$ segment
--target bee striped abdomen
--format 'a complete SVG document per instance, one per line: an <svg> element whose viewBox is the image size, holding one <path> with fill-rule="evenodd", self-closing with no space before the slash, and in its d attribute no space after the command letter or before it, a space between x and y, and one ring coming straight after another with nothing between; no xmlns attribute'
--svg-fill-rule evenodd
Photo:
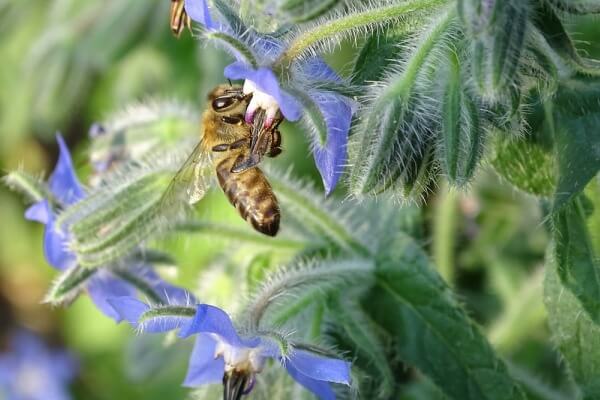
<svg viewBox="0 0 600 400"><path fill-rule="evenodd" d="M216 171L219 183L224 192L233 206L236 207L242 217L252 225L257 231L270 236L275 236L279 229L280 213L278 203L271 186L260 169L256 167L251 168L239 173L234 173L230 172L235 159L235 156L222 161L217 164Z"/></svg>

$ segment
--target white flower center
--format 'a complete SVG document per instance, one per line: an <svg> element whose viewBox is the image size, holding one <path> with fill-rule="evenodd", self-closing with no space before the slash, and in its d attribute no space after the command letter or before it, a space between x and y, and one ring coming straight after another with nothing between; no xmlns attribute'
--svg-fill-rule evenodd
<svg viewBox="0 0 600 400"><path fill-rule="evenodd" d="M252 123L254 120L254 116L257 110L261 109L265 111L266 118L265 119L265 127L270 127L276 116L279 110L279 105L276 99L272 96L260 90L257 86L255 82L247 79L244 83L243 88L243 93L248 94L252 93L253 96L248 106L245 117L247 123Z"/></svg>
<svg viewBox="0 0 600 400"><path fill-rule="evenodd" d="M222 356L225 363L225 371L228 372L234 370L240 372L246 372L252 374L261 372L265 363L265 359L261 354L262 351L260 347L253 348L245 347L235 347L219 340L215 349L215 358Z"/></svg>

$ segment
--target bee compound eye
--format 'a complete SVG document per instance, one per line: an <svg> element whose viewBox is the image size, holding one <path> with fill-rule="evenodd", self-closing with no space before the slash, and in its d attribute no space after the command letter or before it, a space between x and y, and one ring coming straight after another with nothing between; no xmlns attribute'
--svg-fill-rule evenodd
<svg viewBox="0 0 600 400"><path fill-rule="evenodd" d="M219 97L213 100L212 103L212 107L215 111L219 111L230 107L237 101L236 98L228 96L222 96L224 97Z"/></svg>

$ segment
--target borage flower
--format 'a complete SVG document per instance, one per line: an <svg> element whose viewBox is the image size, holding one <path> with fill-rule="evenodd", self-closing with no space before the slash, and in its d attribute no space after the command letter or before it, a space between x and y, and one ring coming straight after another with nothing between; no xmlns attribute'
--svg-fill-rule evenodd
<svg viewBox="0 0 600 400"><path fill-rule="evenodd" d="M270 126L279 110L286 119L293 121L302 120L310 133L313 154L327 194L333 190L338 182L346 163L348 134L355 105L353 100L328 88L342 84L341 78L319 57L309 57L299 60L283 69L276 63L285 50L284 44L275 37L259 33L244 25L226 5L219 3L219 10L211 10L206 0L185 0L185 8L188 15L203 26L205 37L219 40L238 60L225 68L224 75L228 78L236 80L244 80L244 94L254 94L246 112L246 121L252 124L256 112L260 109L265 111L265 127Z"/></svg>
<svg viewBox="0 0 600 400"><path fill-rule="evenodd" d="M174 302L178 304L186 304L194 299L184 290L163 281L150 266L138 261L126 266L112 266L94 269L83 269L78 266L75 254L68 249L69 236L65 229L56 225L56 212L84 198L86 193L77 178L67 146L61 136L57 135L59 147L59 160L48 181L49 197L34 204L26 210L25 218L45 224L43 247L46 259L55 269L62 271L58 284L74 281L78 284L70 290L68 295L62 294L61 302L71 302L82 290L86 290L91 299L100 311L109 317L118 321L120 317L106 301L108 297L135 296L138 292L156 303ZM70 279L76 274L79 279Z"/></svg>
<svg viewBox="0 0 600 400"><path fill-rule="evenodd" d="M8 349L5 353L0 353L0 398L7 400L70 400L68 385L73 379L77 370L77 364L72 356L65 351L49 349L38 337L27 331L19 331L10 338Z"/></svg>
<svg viewBox="0 0 600 400"><path fill-rule="evenodd" d="M190 359L188 373L183 385L190 387L223 382L225 393L225 399L238 399L252 390L258 373L262 371L268 359L274 359L282 365L293 379L323 400L334 400L335 394L329 383L339 383L348 385L350 381L350 364L343 360L324 357L305 350L292 349L283 354L279 344L267 336L240 336L226 312L214 306L203 304L193 307L152 307L134 298L125 297L109 300L117 312L134 327L140 331L150 333L159 333L179 329L178 337L185 338L197 334L196 341Z"/></svg>

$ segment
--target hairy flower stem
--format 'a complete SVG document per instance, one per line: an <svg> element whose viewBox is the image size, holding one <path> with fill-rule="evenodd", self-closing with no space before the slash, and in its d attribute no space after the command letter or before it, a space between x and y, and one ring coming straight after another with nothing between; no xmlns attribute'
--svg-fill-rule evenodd
<svg viewBox="0 0 600 400"><path fill-rule="evenodd" d="M354 30L382 24L402 17L408 14L437 7L449 2L447 0L413 0L397 4L384 6L355 13L318 25L307 31L302 33L293 41L285 52L280 57L275 64L284 65L288 65L313 45L319 42L338 35Z"/></svg>

